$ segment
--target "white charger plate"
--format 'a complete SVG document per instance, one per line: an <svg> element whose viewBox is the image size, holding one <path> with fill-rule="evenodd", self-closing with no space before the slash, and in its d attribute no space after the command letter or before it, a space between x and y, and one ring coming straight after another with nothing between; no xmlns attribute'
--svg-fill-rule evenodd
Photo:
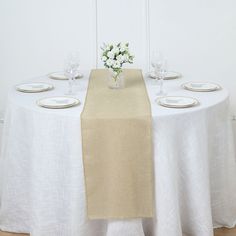
<svg viewBox="0 0 236 236"><path fill-rule="evenodd" d="M181 86L185 89L196 92L207 92L216 91L221 89L221 86L217 84L208 82L189 82L184 84Z"/></svg>
<svg viewBox="0 0 236 236"><path fill-rule="evenodd" d="M42 107L52 109L58 109L69 108L80 104L80 101L78 99L70 97L50 97L48 98L44 98L37 101L37 104Z"/></svg>
<svg viewBox="0 0 236 236"><path fill-rule="evenodd" d="M30 83L26 83L20 84L15 86L16 90L21 92L28 93L35 93L47 91L51 90L55 87L53 85L46 83L37 82L34 82Z"/></svg>
<svg viewBox="0 0 236 236"><path fill-rule="evenodd" d="M68 79L64 74L64 72L54 72L52 73L51 73L47 76L50 78L56 80L68 80ZM83 76L83 74L79 73L76 77L76 79L82 78Z"/></svg>
<svg viewBox="0 0 236 236"><path fill-rule="evenodd" d="M197 99L189 97L175 96L165 96L167 97L158 98L156 101L159 105L170 108L187 108L195 106L199 103Z"/></svg>
<svg viewBox="0 0 236 236"><path fill-rule="evenodd" d="M172 71L168 71L166 76L165 77L164 81L165 80L169 80L176 79L182 77L182 75L180 73ZM154 79L156 78L155 73L154 71L150 72L149 72L148 76L153 79Z"/></svg>

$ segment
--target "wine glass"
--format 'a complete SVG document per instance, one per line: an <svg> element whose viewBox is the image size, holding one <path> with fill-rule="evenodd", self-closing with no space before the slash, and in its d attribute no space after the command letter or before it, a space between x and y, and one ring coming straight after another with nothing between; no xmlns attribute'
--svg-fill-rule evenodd
<svg viewBox="0 0 236 236"><path fill-rule="evenodd" d="M165 77L166 77L168 70L168 66L167 61L165 58L162 62L162 64L159 71L159 76L158 76L160 88L158 93L156 94L159 96L163 96L167 95L167 94L164 89L163 86Z"/></svg>
<svg viewBox="0 0 236 236"><path fill-rule="evenodd" d="M77 52L74 52L70 53L65 61L65 65L64 72L65 75L68 79L68 90L66 94L67 95L74 95L75 93L75 86L76 84L75 79L79 74L79 53Z"/></svg>
<svg viewBox="0 0 236 236"><path fill-rule="evenodd" d="M163 62L163 56L161 52L156 50L154 50L152 54L151 65L154 69L155 78L158 79L160 69Z"/></svg>

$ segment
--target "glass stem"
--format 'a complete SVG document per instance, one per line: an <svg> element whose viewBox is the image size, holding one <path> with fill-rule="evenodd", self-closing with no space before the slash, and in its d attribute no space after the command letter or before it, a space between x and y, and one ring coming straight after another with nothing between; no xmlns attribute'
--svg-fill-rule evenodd
<svg viewBox="0 0 236 236"><path fill-rule="evenodd" d="M160 81L160 92L162 95L163 91L163 78L161 78Z"/></svg>
<svg viewBox="0 0 236 236"><path fill-rule="evenodd" d="M70 77L68 82L69 88L69 89L68 93L71 94L73 93L73 79L74 78Z"/></svg>

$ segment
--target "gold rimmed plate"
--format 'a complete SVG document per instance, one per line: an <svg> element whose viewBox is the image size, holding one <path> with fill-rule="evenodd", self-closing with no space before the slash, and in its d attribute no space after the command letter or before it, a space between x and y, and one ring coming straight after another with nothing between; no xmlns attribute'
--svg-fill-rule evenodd
<svg viewBox="0 0 236 236"><path fill-rule="evenodd" d="M158 98L156 101L159 105L164 107L171 108L189 108L195 106L199 104L199 101L196 99L191 97L175 96L166 96L164 97Z"/></svg>
<svg viewBox="0 0 236 236"><path fill-rule="evenodd" d="M166 76L165 77L164 81L165 80L171 80L180 78L183 76L179 73L174 71L168 71ZM150 71L148 75L151 79L155 79L156 77L155 72L153 71L151 73Z"/></svg>
<svg viewBox="0 0 236 236"><path fill-rule="evenodd" d="M221 86L215 83L207 82L188 82L184 84L183 83L182 87L187 90L189 90L195 92L210 92L217 91L221 89Z"/></svg>
<svg viewBox="0 0 236 236"><path fill-rule="evenodd" d="M17 85L15 87L17 91L27 93L36 93L48 91L53 89L55 87L52 85L47 83L37 82L33 82L31 83L25 83Z"/></svg>
<svg viewBox="0 0 236 236"><path fill-rule="evenodd" d="M42 107L44 108L53 109L61 109L68 108L76 106L80 104L80 102L77 98L61 96L62 97L57 96L59 97L54 97L44 98L37 101L37 104Z"/></svg>
<svg viewBox="0 0 236 236"><path fill-rule="evenodd" d="M64 72L55 72L48 74L48 77L55 80L68 80L68 77L65 76ZM78 79L83 78L83 74L82 73L78 73L78 76L77 74L76 79Z"/></svg>

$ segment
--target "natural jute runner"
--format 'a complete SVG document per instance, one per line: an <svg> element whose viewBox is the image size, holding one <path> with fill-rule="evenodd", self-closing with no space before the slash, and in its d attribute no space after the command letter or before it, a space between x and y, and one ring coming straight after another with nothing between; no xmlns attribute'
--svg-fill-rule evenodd
<svg viewBox="0 0 236 236"><path fill-rule="evenodd" d="M108 74L107 70L101 69L91 71L89 86L83 112L81 117L83 150L83 157L86 187L87 209L88 219L140 218L153 216L153 177L152 144L152 132L151 111L150 104L141 70L124 70L125 81L126 85L124 89L116 90L108 88L107 83Z"/></svg>

